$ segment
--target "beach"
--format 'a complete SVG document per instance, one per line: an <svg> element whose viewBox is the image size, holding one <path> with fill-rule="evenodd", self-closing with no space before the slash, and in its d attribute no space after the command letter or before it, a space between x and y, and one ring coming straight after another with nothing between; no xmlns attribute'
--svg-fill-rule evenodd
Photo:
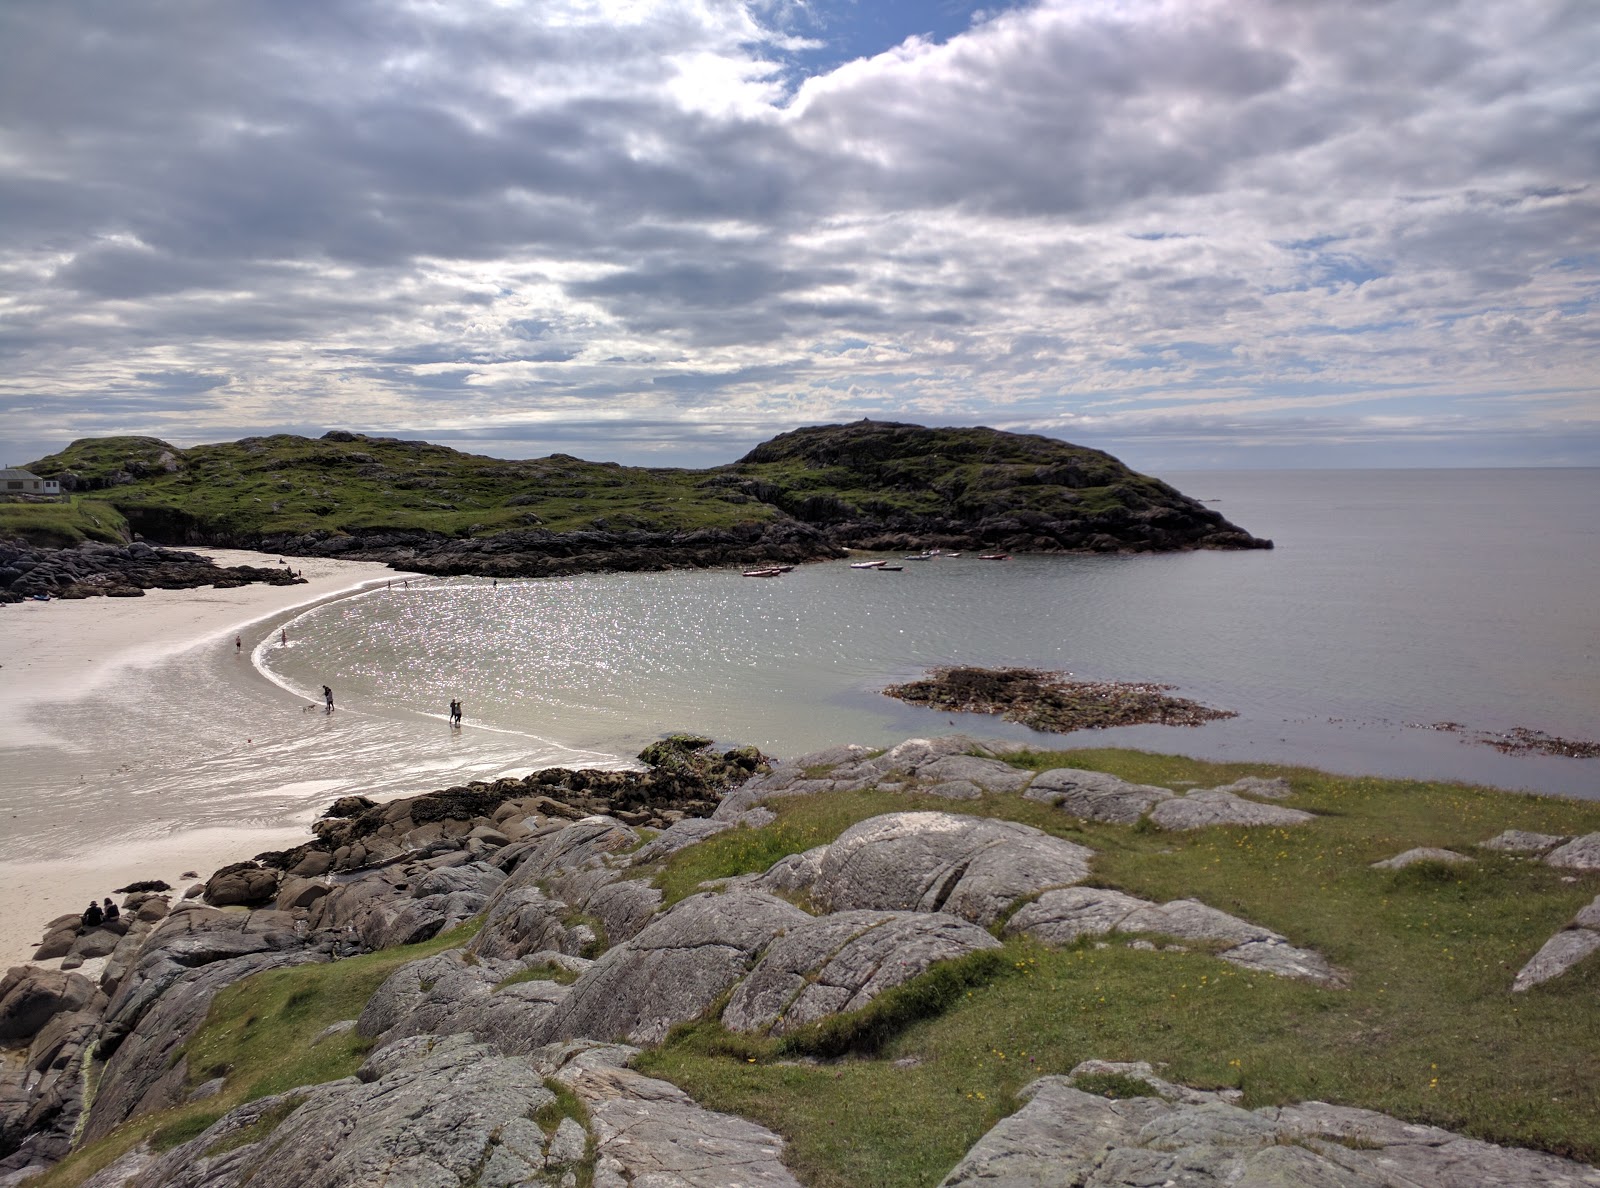
<svg viewBox="0 0 1600 1188"><path fill-rule="evenodd" d="M409 577L374 563L298 557L286 560L307 582L290 586L254 584L230 589L149 590L143 598L25 602L0 608L0 754L7 757L0 788L27 774L23 770L62 707L87 699L125 674L195 650L233 652L235 636L243 653L278 636L279 624L316 603ZM28 960L49 919L75 912L134 880L163 879L180 892L195 879L181 877L191 870L203 878L214 869L267 849L297 844L307 836L303 825L216 827L149 832L121 841L99 834L85 846L72 821L55 826L62 839L58 856L17 859L11 851L0 862L0 967ZM240 550L194 549L221 565L275 565L280 559ZM15 821L24 809L10 804L6 812ZM52 738L53 742L70 746L72 738Z"/></svg>

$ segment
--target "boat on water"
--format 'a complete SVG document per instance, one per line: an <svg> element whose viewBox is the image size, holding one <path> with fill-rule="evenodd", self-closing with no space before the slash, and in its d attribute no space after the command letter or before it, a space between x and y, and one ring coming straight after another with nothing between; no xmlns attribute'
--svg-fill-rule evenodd
<svg viewBox="0 0 1600 1188"><path fill-rule="evenodd" d="M886 564L886 560L878 560L874 561L868 561L854 562L850 563L850 568L860 570L873 569L882 567Z"/></svg>
<svg viewBox="0 0 1600 1188"><path fill-rule="evenodd" d="M914 555L908 555L902 559L909 561L925 561L933 559L935 554L929 553Z"/></svg>
<svg viewBox="0 0 1600 1188"><path fill-rule="evenodd" d="M1007 553L987 553L978 555L980 559L991 560L1007 560L1011 559L1011 554Z"/></svg>
<svg viewBox="0 0 1600 1188"><path fill-rule="evenodd" d="M743 571L743 576L748 577L759 577L766 578L779 576L788 571L783 567L763 567Z"/></svg>
<svg viewBox="0 0 1600 1188"><path fill-rule="evenodd" d="M892 565L884 564L874 568L880 572L902 572L904 567L900 565Z"/></svg>

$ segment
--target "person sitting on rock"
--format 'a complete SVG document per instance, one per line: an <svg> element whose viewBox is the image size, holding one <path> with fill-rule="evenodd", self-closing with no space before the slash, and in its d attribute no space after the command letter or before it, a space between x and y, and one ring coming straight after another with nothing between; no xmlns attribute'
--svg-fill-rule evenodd
<svg viewBox="0 0 1600 1188"><path fill-rule="evenodd" d="M82 927L86 929L100 926L104 918L101 906L92 900L82 915L81 920Z"/></svg>
<svg viewBox="0 0 1600 1188"><path fill-rule="evenodd" d="M103 900L103 920L109 922L118 919L120 915L120 909L111 898L108 897Z"/></svg>

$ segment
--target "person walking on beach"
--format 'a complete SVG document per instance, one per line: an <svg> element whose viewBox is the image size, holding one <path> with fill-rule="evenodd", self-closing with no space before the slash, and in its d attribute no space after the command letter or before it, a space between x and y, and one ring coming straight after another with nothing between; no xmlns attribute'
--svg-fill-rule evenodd
<svg viewBox="0 0 1600 1188"><path fill-rule="evenodd" d="M280 633L280 645L286 647L287 643L286 630L281 628Z"/></svg>
<svg viewBox="0 0 1600 1188"><path fill-rule="evenodd" d="M326 712L330 714L334 711L334 699L332 690L328 685L323 685L323 695L325 704Z"/></svg>
<svg viewBox="0 0 1600 1188"><path fill-rule="evenodd" d="M460 728L462 713L460 699L453 699L450 703L450 715L449 720L451 725Z"/></svg>
<svg viewBox="0 0 1600 1188"><path fill-rule="evenodd" d="M240 635L236 635L235 643L236 649L236 655L242 651L242 638Z"/></svg>

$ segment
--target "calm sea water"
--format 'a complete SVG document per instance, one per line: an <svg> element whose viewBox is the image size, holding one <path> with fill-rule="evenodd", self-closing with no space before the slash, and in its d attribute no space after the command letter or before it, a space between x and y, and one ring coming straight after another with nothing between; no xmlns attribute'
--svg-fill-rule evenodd
<svg viewBox="0 0 1600 1188"><path fill-rule="evenodd" d="M1042 745L1127 745L1213 757L1294 762L1351 772L1454 779L1600 798L1600 761L1511 756L1423 726L1449 720L1483 731L1525 726L1579 739L1600 735L1600 470L1195 473L1162 476L1279 546L1272 551L1133 557L1022 557L999 564L970 556L906 563L903 573L855 572L842 562L804 566L777 580L748 579L728 570L491 583L477 579L413 581L332 602L285 621L292 646L277 646L279 622L258 625L253 659L196 650L54 712L38 747L8 757L0 798L16 829L13 857L60 852L65 828L78 842L218 824L275 824L306 818L345 791L422 791L455 781L556 764L621 763L662 732L689 729L786 757L843 740L878 745L949 730L1032 739ZM882 697L881 686L945 663L1036 666L1097 678L1162 682L1240 717L1198 728L1146 727L1046 737L990 717L942 715ZM467 729L452 732L444 722L451 697L464 701ZM315 710L322 683L333 685L340 709L330 717Z"/></svg>

